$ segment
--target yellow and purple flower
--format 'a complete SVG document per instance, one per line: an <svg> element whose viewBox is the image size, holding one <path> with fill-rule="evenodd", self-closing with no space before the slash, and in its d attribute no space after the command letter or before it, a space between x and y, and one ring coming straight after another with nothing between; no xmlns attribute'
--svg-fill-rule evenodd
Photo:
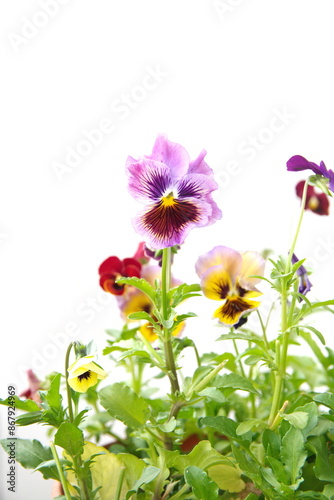
<svg viewBox="0 0 334 500"><path fill-rule="evenodd" d="M236 324L244 313L259 306L260 302L250 300L263 294L254 286L261 280L250 276L263 276L265 262L261 255L255 252L249 251L240 253L230 248L223 246L218 246L213 248L210 252L199 257L196 263L196 271L201 280L201 286L204 294L207 298L224 302L214 313L214 317L219 319L220 322L228 325L232 325Z"/></svg>
<svg viewBox="0 0 334 500"><path fill-rule="evenodd" d="M68 383L74 391L82 393L86 392L91 387L97 384L99 380L105 379L108 375L94 360L94 356L83 356L74 362L68 369Z"/></svg>
<svg viewBox="0 0 334 500"><path fill-rule="evenodd" d="M334 192L334 173L331 169L329 171L322 160L319 165L309 161L301 155L295 155L288 160L287 165L287 171L293 171L312 170L315 174L326 178L329 182L328 186L331 191Z"/></svg>
<svg viewBox="0 0 334 500"><path fill-rule="evenodd" d="M131 157L127 159L126 166L129 177L129 191L136 200L144 204L145 208L134 218L133 223L136 231L143 236L149 246L155 250L182 244L190 230L195 227L202 227L212 224L221 218L221 212L212 198L212 192L218 188L213 178L213 171L204 160L206 152L202 151L196 160L191 161L187 152L181 145L169 141L165 135L159 135L156 140L151 155L143 157L137 160Z"/></svg>

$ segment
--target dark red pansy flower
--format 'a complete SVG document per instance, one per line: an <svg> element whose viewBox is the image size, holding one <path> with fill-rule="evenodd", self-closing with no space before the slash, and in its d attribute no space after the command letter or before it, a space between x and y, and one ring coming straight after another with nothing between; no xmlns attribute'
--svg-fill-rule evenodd
<svg viewBox="0 0 334 500"><path fill-rule="evenodd" d="M115 256L111 256L104 261L99 267L100 285L105 291L115 295L123 295L125 285L116 283L116 280L121 277L140 277L141 269L141 263L136 258L126 258L122 260Z"/></svg>
<svg viewBox="0 0 334 500"><path fill-rule="evenodd" d="M319 215L329 215L329 201L327 195L323 192L317 192L312 185L308 185L307 191L305 209L310 210ZM305 181L300 181L296 186L296 193L299 198L302 198L303 191L305 183Z"/></svg>

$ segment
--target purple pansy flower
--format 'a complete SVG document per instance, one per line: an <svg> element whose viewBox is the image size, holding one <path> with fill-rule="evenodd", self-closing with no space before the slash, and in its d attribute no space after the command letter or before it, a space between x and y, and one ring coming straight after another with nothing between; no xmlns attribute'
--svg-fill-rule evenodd
<svg viewBox="0 0 334 500"><path fill-rule="evenodd" d="M322 160L319 165L309 161L301 155L295 155L288 160L287 165L287 171L300 171L309 169L313 171L315 174L323 176L329 180L329 184L328 186L330 190L334 192L334 173L332 170L328 170Z"/></svg>
<svg viewBox="0 0 334 500"><path fill-rule="evenodd" d="M195 227L201 227L209 225L221 218L221 212L212 198L212 192L218 188L213 178L213 171L204 160L206 152L202 151L196 160L191 161L187 152L181 145L169 141L165 135L158 135L151 155L136 159L128 157L126 166L129 177L129 190L133 197L147 206L134 218L133 223L136 231L144 237L148 245L155 250L182 244L190 230Z"/></svg>
<svg viewBox="0 0 334 500"><path fill-rule="evenodd" d="M307 271L303 265L301 265L297 270L296 272L300 279L299 286L298 290L300 294L304 295L311 290L312 285L308 277L308 275ZM293 264L297 263L299 260L295 254L293 254L291 259L292 263Z"/></svg>

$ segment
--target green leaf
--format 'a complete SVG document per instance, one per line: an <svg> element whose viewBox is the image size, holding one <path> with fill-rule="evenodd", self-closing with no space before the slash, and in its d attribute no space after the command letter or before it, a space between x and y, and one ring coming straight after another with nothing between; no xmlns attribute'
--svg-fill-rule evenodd
<svg viewBox="0 0 334 500"><path fill-rule="evenodd" d="M0 399L0 405L10 406L14 406L16 409L23 410L27 412L36 412L40 410L40 406L34 401L29 399L21 399L17 396L13 396L15 401L13 405L13 400L12 398L10 403L8 402L8 398L4 399Z"/></svg>
<svg viewBox="0 0 334 500"><path fill-rule="evenodd" d="M153 303L154 304L155 304L156 298L156 292L153 286L144 279L143 278L131 277L121 277L116 280L116 283L125 284L132 286L140 290L141 291L150 298Z"/></svg>
<svg viewBox="0 0 334 500"><path fill-rule="evenodd" d="M53 460L49 460L44 462L41 462L35 469L35 471L40 471L43 475L44 479L54 479L59 481L60 480L56 463L54 459ZM73 464L69 461L64 459L60 459L60 464L64 466L70 466Z"/></svg>
<svg viewBox="0 0 334 500"><path fill-rule="evenodd" d="M330 461L329 456L327 444L325 436L310 437L307 443L307 448L311 449L316 455L316 459L315 463L314 472L317 478L323 481L334 483L334 470L333 466Z"/></svg>
<svg viewBox="0 0 334 500"><path fill-rule="evenodd" d="M251 436L247 436L247 434L243 435L242 437L238 436L237 431L238 423L231 419L225 416L215 416L217 417L208 416L200 419L199 424L200 427L209 427L214 429L221 434L225 435L227 437L240 443L245 443L249 440Z"/></svg>
<svg viewBox="0 0 334 500"><path fill-rule="evenodd" d="M100 404L108 411L110 415L121 421L127 426L135 429L144 426L149 416L149 409L148 404L144 399L140 397L129 387L122 383L115 383L115 384L107 386L99 391Z"/></svg>
<svg viewBox="0 0 334 500"><path fill-rule="evenodd" d="M318 338L323 345L327 344L323 336L320 331L315 328L311 326L305 325L300 325L300 327L305 329L305 328L313 332Z"/></svg>
<svg viewBox="0 0 334 500"><path fill-rule="evenodd" d="M330 409L334 410L334 394L332 393L321 393L323 394L318 394L313 398L314 400L315 401L324 405L330 408Z"/></svg>
<svg viewBox="0 0 334 500"><path fill-rule="evenodd" d="M230 333L221 335L217 340L226 340L230 339L235 340L242 340L250 342L253 342L258 345L262 347L264 346L264 342L261 338L254 334L250 333L244 333L239 332L235 333Z"/></svg>
<svg viewBox="0 0 334 500"><path fill-rule="evenodd" d="M280 458L281 442L279 435L277 434L273 431L269 429L265 429L263 433L262 440L263 445L265 450L267 454L268 455L275 458Z"/></svg>
<svg viewBox="0 0 334 500"><path fill-rule="evenodd" d="M279 460L273 457L267 456L266 459L274 473L275 477L279 483L287 484L287 475L283 465Z"/></svg>
<svg viewBox="0 0 334 500"><path fill-rule="evenodd" d="M28 412L24 414L20 415L16 417L16 424L20 426L24 426L29 425L43 421L42 420L43 412L41 411L37 411L35 412Z"/></svg>
<svg viewBox="0 0 334 500"><path fill-rule="evenodd" d="M301 430L291 426L284 436L282 440L281 452L282 462L284 463L287 474L291 485L298 485L300 481L299 480L301 473L301 469L307 457L304 440L303 434Z"/></svg>
<svg viewBox="0 0 334 500"><path fill-rule="evenodd" d="M184 474L185 480L188 485L192 487L192 491L199 500L213 500L218 499L218 487L216 483L210 479L205 471L195 466L190 466L185 469Z"/></svg>
<svg viewBox="0 0 334 500"><path fill-rule="evenodd" d="M227 400L223 393L220 390L213 387L208 387L203 390L199 392L198 391L198 395L202 397L203 396L216 402L221 403L225 403Z"/></svg>
<svg viewBox="0 0 334 500"><path fill-rule="evenodd" d="M241 471L238 467L230 465L224 464L220 464L210 467L208 470L208 476L217 484L220 489L225 490L231 493L238 493L245 489L245 482L241 478Z"/></svg>
<svg viewBox="0 0 334 500"><path fill-rule="evenodd" d="M41 399L47 403L48 407L53 409L58 410L62 409L62 397L60 393L60 385L61 375L59 372L53 379L51 383L50 387L48 391L40 391L40 393Z"/></svg>
<svg viewBox="0 0 334 500"><path fill-rule="evenodd" d="M288 414L286 414L282 413L281 416L290 423L290 424L299 429L303 429L306 427L308 420L309 414L305 412L301 411L295 411L295 412Z"/></svg>
<svg viewBox="0 0 334 500"><path fill-rule="evenodd" d="M72 457L83 454L84 437L82 431L77 427L73 424L69 422L63 422L60 426L55 435L54 440L56 445L58 445L68 452Z"/></svg>
<svg viewBox="0 0 334 500"><path fill-rule="evenodd" d="M190 466L195 466L201 469L206 470L210 467L214 465L221 464L225 464L232 465L231 461L227 458L222 455L211 446L210 442L206 440L203 440L199 443L198 443L188 455L181 455L177 457L174 463L174 467L181 473L184 473L185 469Z"/></svg>
<svg viewBox="0 0 334 500"><path fill-rule="evenodd" d="M254 418L247 420L239 424L236 430L236 434L240 436L241 435L245 434L250 431L254 429L256 429L260 427L266 427L267 424L262 420L257 418Z"/></svg>
<svg viewBox="0 0 334 500"><path fill-rule="evenodd" d="M168 298L171 302L172 307L175 307L182 302L187 299L196 296L200 296L201 294L195 292L200 292L201 288L199 284L188 285L186 284L182 284L170 290L169 295L168 293Z"/></svg>
<svg viewBox="0 0 334 500"><path fill-rule="evenodd" d="M161 329L159 325L151 316L151 315L144 311L139 311L141 312L137 312L131 313L128 317L128 319L135 320L144 320L152 324L158 332L162 330Z"/></svg>
<svg viewBox="0 0 334 500"><path fill-rule="evenodd" d="M235 373L231 373L229 374L219 375L216 377L211 385L213 385L218 388L222 389L226 389L243 390L260 396L260 392L254 388L253 384L249 380L242 376Z"/></svg>
<svg viewBox="0 0 334 500"><path fill-rule="evenodd" d="M150 483L159 475L160 471L160 469L156 467L152 466L147 466L143 471L140 477L135 483L131 489L127 494L126 496L126 500L128 500L133 494L138 492L138 491L142 486Z"/></svg>
<svg viewBox="0 0 334 500"><path fill-rule="evenodd" d="M19 438L12 441L13 445L12 446L15 451L15 458L24 468L29 469L35 469L42 463L53 459L52 450L48 447L44 447L38 440L34 440L24 439ZM8 454L12 450L8 447L11 440L6 439L2 439L0 442L1 445Z"/></svg>

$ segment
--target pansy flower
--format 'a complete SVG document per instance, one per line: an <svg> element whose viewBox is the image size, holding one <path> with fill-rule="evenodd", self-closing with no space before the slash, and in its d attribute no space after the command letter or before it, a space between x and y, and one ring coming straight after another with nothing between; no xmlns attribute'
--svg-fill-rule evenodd
<svg viewBox="0 0 334 500"><path fill-rule="evenodd" d="M330 190L334 192L334 173L331 169L329 171L322 160L319 165L309 161L301 155L295 155L288 160L287 165L287 171L293 171L312 170L316 175L320 175L326 178L329 182L328 186Z"/></svg>
<svg viewBox="0 0 334 500"><path fill-rule="evenodd" d="M27 370L28 383L29 387L26 390L19 394L20 397L25 397L25 398L33 400L39 403L41 400L39 395L39 391L42 389L41 382L37 377L31 368Z"/></svg>
<svg viewBox="0 0 334 500"><path fill-rule="evenodd" d="M206 152L202 151L196 160L191 161L187 152L181 145L169 141L165 135L159 135L156 140L151 155L142 157L137 160L131 157L127 159L126 166L129 179L129 191L134 198L146 206L133 220L133 224L136 231L143 236L147 244L154 250L169 247L183 243L190 230L195 227L203 227L211 224L221 218L221 212L212 198L212 192L218 188L213 178L213 171L204 160Z"/></svg>
<svg viewBox="0 0 334 500"><path fill-rule="evenodd" d="M213 248L210 252L199 257L196 263L196 271L201 279L201 285L204 295L212 300L222 301L222 305L214 312L214 317L219 319L220 322L228 325L232 325L236 324L244 313L259 306L260 302L249 300L262 295L255 286L260 280L260 278L252 278L253 275L262 276L264 269L264 260L258 253L249 251L240 253L230 248L223 246L218 246Z"/></svg>
<svg viewBox="0 0 334 500"><path fill-rule="evenodd" d="M113 256L106 259L100 266L98 271L100 276L100 285L105 291L115 295L121 295L124 293L125 285L116 283L116 280L121 277L140 277L142 264L136 258L126 258L122 260L115 256Z"/></svg>
<svg viewBox="0 0 334 500"><path fill-rule="evenodd" d="M298 277L299 277L299 285L298 292L303 295L304 295L311 290L312 285L308 277L308 273L306 269L302 264L297 270L296 272ZM292 263L293 264L297 263L299 260L295 254L293 254L291 259ZM301 298L298 299L301 300Z"/></svg>
<svg viewBox="0 0 334 500"><path fill-rule="evenodd" d="M306 198L305 209L310 210L315 213L319 215L329 215L329 201L327 195L323 192L316 192L313 186L309 185L308 184ZM298 197L302 199L303 192L305 183L305 181L300 181L296 186L296 193Z"/></svg>
<svg viewBox="0 0 334 500"><path fill-rule="evenodd" d="M86 392L91 387L97 384L98 381L106 378L108 374L94 361L94 356L83 356L74 362L68 369L68 383L72 389L78 392L82 393Z"/></svg>

